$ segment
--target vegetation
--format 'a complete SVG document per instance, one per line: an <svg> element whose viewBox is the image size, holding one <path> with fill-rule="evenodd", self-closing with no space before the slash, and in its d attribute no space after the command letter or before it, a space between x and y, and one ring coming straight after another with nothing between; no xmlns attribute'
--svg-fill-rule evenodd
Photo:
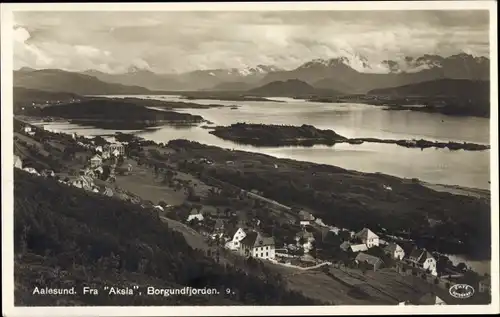
<svg viewBox="0 0 500 317"><path fill-rule="evenodd" d="M204 121L201 116L171 111L162 111L148 108L145 106L136 104L135 102L104 98L87 100L77 104L64 104L47 107L30 111L28 115L46 117L59 117L69 119L77 123L82 123L107 128L117 128L134 129L147 127L156 125L160 123L178 123L183 124L198 123Z"/></svg>
<svg viewBox="0 0 500 317"><path fill-rule="evenodd" d="M489 149L488 145L470 143L444 142L437 142L420 139L412 141L406 140L389 139L367 138L353 138L349 139L339 135L331 130L321 130L309 125L295 126L255 124L237 123L230 126L219 126L209 133L217 136L223 139L232 141L236 143L258 146L312 146L317 144L328 145L332 146L337 143L347 142L353 144L361 144L365 142L395 144L400 146L423 149L432 147L443 148L447 148L451 150L457 150L462 149L466 150L477 151Z"/></svg>
<svg viewBox="0 0 500 317"><path fill-rule="evenodd" d="M470 197L435 191L412 181L381 174L373 174L350 171L338 167L284 159L278 159L266 155L237 151L229 151L219 148L185 140L175 140L169 142L168 146L179 151L187 158L199 155L209 158L217 163L213 165L186 163L185 168L195 175L206 175L222 182L248 190L259 190L266 197L289 206L303 206L309 208L326 223L357 231L367 226L377 232L383 232L382 227L389 234L415 239L422 246L445 253L467 253L472 256L489 258L491 241L490 230L490 199ZM226 161L240 162L253 161L252 167L245 167L243 163L225 164ZM440 220L441 223L433 227L428 224L428 218ZM387 190L384 186L390 186L393 190Z"/></svg>
<svg viewBox="0 0 500 317"><path fill-rule="evenodd" d="M228 264L219 264L202 252L189 247L182 235L172 230L160 220L158 214L149 212L129 203L63 185L54 180L38 177L16 170L14 188L15 298L16 305L219 305L308 305L317 303L294 292L286 291L280 276L262 267L247 269L248 263L239 267ZM144 295L147 286L155 286L159 288L181 288L185 286L215 288L222 293L218 296L187 297L183 296L156 297ZM32 296L34 286L58 288L75 286L78 294L74 296ZM134 296L110 296L102 290L104 285L114 285L125 288L137 285L143 294ZM99 296L82 295L81 289L84 285L99 289ZM226 289L230 289L235 294L226 294Z"/></svg>
<svg viewBox="0 0 500 317"><path fill-rule="evenodd" d="M441 79L391 88L371 90L368 94L375 95L382 95L394 97L419 97L427 107L404 107L404 104L394 104L390 107L395 110L404 109L408 109L429 112L437 112L450 115L470 115L482 117L490 117L490 81L478 81L462 79Z"/></svg>
<svg viewBox="0 0 500 317"><path fill-rule="evenodd" d="M237 123L226 127L218 127L209 133L224 139L233 141L237 143L248 144L260 146L306 145L321 144L334 144L339 141L347 139L331 130L321 130L309 125L302 125L301 127L281 125L249 124L243 123Z"/></svg>
<svg viewBox="0 0 500 317"><path fill-rule="evenodd" d="M29 89L21 87L14 87L13 92L13 106L14 114L24 114L25 110L36 107L42 106L47 104L47 102L51 103L66 102L83 99L84 98L76 94L61 92L54 92L44 91L33 89Z"/></svg>

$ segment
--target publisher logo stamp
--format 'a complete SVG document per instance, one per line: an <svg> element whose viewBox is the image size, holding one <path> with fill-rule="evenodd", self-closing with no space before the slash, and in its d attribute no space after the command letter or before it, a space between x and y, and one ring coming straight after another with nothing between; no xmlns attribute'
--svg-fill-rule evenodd
<svg viewBox="0 0 500 317"><path fill-rule="evenodd" d="M473 287L469 285L465 284L457 284L450 287L449 290L450 295L456 298L460 299L464 299L472 297L475 291Z"/></svg>

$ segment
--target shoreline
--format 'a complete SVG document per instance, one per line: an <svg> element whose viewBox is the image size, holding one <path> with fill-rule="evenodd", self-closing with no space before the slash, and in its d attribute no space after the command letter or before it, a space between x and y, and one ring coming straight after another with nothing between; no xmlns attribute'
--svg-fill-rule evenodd
<svg viewBox="0 0 500 317"><path fill-rule="evenodd" d="M323 130L307 125L297 126L262 124L255 124L238 123L228 126L218 126L212 129L209 133L224 140L231 141L237 144L265 147L274 147L297 146L311 147L315 145L323 145L332 146L338 143L361 144L365 142L370 143L374 143L395 144L402 147L422 149L429 148L446 148L452 151L456 150L473 151L481 151L490 150L490 145L471 143L465 142L461 143L452 141L444 142L432 141L421 139L417 140L395 139L386 139L363 137L365 138L347 138L337 134L332 130Z"/></svg>

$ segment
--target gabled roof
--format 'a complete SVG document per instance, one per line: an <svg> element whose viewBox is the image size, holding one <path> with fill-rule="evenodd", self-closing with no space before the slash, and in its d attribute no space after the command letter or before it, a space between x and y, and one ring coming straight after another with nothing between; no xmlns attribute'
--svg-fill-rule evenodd
<svg viewBox="0 0 500 317"><path fill-rule="evenodd" d="M425 249L423 253L418 261L420 263L424 263L426 260L431 258L434 259L434 257L427 251Z"/></svg>
<svg viewBox="0 0 500 317"><path fill-rule="evenodd" d="M384 251L388 252L393 253L397 250L403 250L398 244L394 243L391 243L385 247L384 250Z"/></svg>
<svg viewBox="0 0 500 317"><path fill-rule="evenodd" d="M306 211L302 210L299 212L299 216L300 220L309 220L311 221L315 219L313 215L310 213Z"/></svg>
<svg viewBox="0 0 500 317"><path fill-rule="evenodd" d="M301 231L296 234L296 237L301 238L307 239L309 238L313 238L314 236L312 232L305 231Z"/></svg>
<svg viewBox="0 0 500 317"><path fill-rule="evenodd" d="M251 232L246 235L246 236L241 242L241 244L253 247L258 247L262 246L273 245L275 244L274 239L273 237L265 237L259 233L257 232Z"/></svg>
<svg viewBox="0 0 500 317"><path fill-rule="evenodd" d="M366 244L358 244L354 245L350 245L350 248L352 252L359 252L368 250L368 248Z"/></svg>
<svg viewBox="0 0 500 317"><path fill-rule="evenodd" d="M362 239L371 239L378 238L378 234L377 236L374 232L367 228L362 229L362 230L355 234L355 237Z"/></svg>
<svg viewBox="0 0 500 317"><path fill-rule="evenodd" d="M199 209L193 208L190 213L190 215L197 215L202 213L199 211L197 210Z"/></svg>
<svg viewBox="0 0 500 317"><path fill-rule="evenodd" d="M95 155L89 160L102 160L101 156L96 154L97 155Z"/></svg>
<svg viewBox="0 0 500 317"><path fill-rule="evenodd" d="M416 259L418 261L422 255L423 255L424 251L423 249L418 249L420 248L415 247L411 252L409 257L412 258Z"/></svg>
<svg viewBox="0 0 500 317"><path fill-rule="evenodd" d="M362 252L356 256L355 260L361 262L366 262L372 265L375 265L379 263L383 263L383 261L379 258Z"/></svg>
<svg viewBox="0 0 500 317"><path fill-rule="evenodd" d="M430 292L425 294L416 300L415 303L417 305L427 305L446 304L443 300L433 293Z"/></svg>
<svg viewBox="0 0 500 317"><path fill-rule="evenodd" d="M239 229L242 229L244 233L245 232L243 228L239 227L232 226L228 227L228 234L232 239L236 233Z"/></svg>

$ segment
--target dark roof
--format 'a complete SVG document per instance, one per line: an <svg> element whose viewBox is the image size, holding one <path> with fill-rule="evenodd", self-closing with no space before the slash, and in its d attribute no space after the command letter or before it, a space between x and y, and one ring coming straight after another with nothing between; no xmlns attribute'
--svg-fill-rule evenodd
<svg viewBox="0 0 500 317"><path fill-rule="evenodd" d="M216 219L215 221L214 228L219 229L223 228L224 226L224 221L223 223L222 219Z"/></svg>
<svg viewBox="0 0 500 317"><path fill-rule="evenodd" d="M424 251L425 250L419 249L416 247L415 246L411 252L409 257L411 258L415 258L415 259L419 260L422 255Z"/></svg>
<svg viewBox="0 0 500 317"><path fill-rule="evenodd" d="M314 220L314 216L310 213L306 211L302 210L299 213L300 220L310 220L310 221Z"/></svg>
<svg viewBox="0 0 500 317"><path fill-rule="evenodd" d="M396 251L397 247L401 247L399 245L394 243L390 243L389 245L384 248L384 251L394 253Z"/></svg>
<svg viewBox="0 0 500 317"><path fill-rule="evenodd" d="M430 292L425 294L416 300L415 299L414 304L419 305L435 305L438 297L435 293ZM439 299L443 300L442 298Z"/></svg>
<svg viewBox="0 0 500 317"><path fill-rule="evenodd" d="M371 235L372 236L378 237L374 232L367 228L362 229L362 230L355 234L355 237L363 239L369 239L367 238Z"/></svg>
<svg viewBox="0 0 500 317"><path fill-rule="evenodd" d="M376 265L378 263L383 263L383 262L380 258L361 252L356 256L355 260L362 262L366 262L372 265Z"/></svg>
<svg viewBox="0 0 500 317"><path fill-rule="evenodd" d="M422 264L423 263L428 259L433 257L429 252L424 249L423 251L424 251L421 256L419 260L417 261Z"/></svg>
<svg viewBox="0 0 500 317"><path fill-rule="evenodd" d="M265 237L259 233L255 232L251 232L246 235L246 237L240 243L247 246L256 247L270 245L274 245L274 238L272 237Z"/></svg>
<svg viewBox="0 0 500 317"><path fill-rule="evenodd" d="M307 239L313 237L314 239L314 236L312 232L305 231L301 231L299 232L298 232L296 236L300 238L302 238Z"/></svg>

